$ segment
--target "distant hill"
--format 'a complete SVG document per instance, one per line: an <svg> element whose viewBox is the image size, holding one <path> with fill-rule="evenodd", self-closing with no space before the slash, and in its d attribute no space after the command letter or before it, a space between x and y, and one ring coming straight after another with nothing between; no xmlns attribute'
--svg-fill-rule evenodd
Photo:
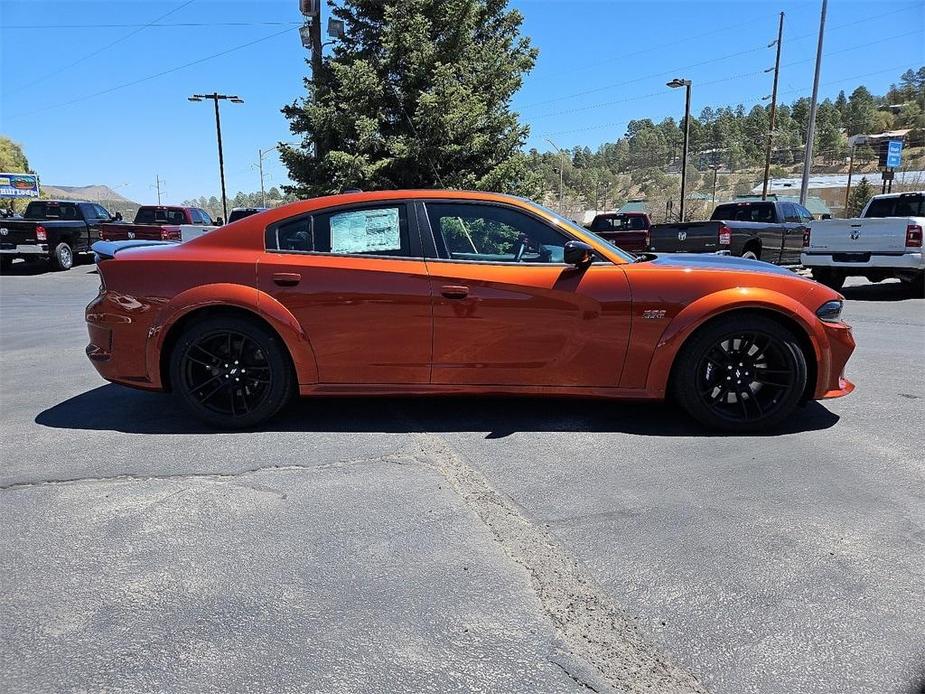
<svg viewBox="0 0 925 694"><path fill-rule="evenodd" d="M42 192L48 197L54 199L67 199L95 201L113 201L138 206L135 202L121 195L105 185L73 186L57 186L41 184Z"/></svg>

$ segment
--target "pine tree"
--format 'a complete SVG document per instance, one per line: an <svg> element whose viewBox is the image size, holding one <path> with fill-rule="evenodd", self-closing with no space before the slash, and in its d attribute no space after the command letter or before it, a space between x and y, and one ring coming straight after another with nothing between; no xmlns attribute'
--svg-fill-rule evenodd
<svg viewBox="0 0 925 694"><path fill-rule="evenodd" d="M849 194L848 205L846 212L847 217L857 217L863 208L874 193L873 188L865 175Z"/></svg>
<svg viewBox="0 0 925 694"><path fill-rule="evenodd" d="M335 192L346 186L374 189L434 187L487 189L524 194L538 193L538 177L530 171L521 150L529 130L510 109L511 96L520 88L524 74L533 68L537 52L520 32L522 15L508 8L505 0L340 0L332 12L345 23L345 36L312 80L306 80L308 95L282 109L293 133L303 138L303 147L282 146L279 154L295 184L286 191L312 195Z"/></svg>

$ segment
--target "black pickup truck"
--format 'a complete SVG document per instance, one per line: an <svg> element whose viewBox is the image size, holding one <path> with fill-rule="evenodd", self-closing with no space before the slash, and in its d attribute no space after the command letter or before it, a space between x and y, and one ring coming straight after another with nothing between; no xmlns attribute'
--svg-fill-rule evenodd
<svg viewBox="0 0 925 694"><path fill-rule="evenodd" d="M66 270L72 267L78 254L91 253L91 245L100 239L100 225L113 220L109 212L99 204L81 201L35 200L28 204L22 219L0 219L0 262L5 270L17 256L28 260L48 259L55 269Z"/></svg>
<svg viewBox="0 0 925 694"><path fill-rule="evenodd" d="M785 201L743 201L719 204L715 209L709 221L661 224L653 225L650 230L650 251L658 253L721 253L785 265L799 265L805 235L813 218L810 212L798 204Z"/></svg>

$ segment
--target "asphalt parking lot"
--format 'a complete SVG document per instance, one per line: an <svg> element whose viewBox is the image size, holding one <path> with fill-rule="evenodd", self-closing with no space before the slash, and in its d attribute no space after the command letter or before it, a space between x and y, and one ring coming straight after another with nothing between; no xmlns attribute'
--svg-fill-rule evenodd
<svg viewBox="0 0 925 694"><path fill-rule="evenodd" d="M859 345L847 373L858 389L848 398L806 406L783 432L765 436L709 436L672 407L591 401L511 399L356 399L303 401L259 433L211 433L176 410L170 396L138 392L102 382L84 355L83 309L99 285L92 265L52 274L18 263L0 279L0 401L3 427L0 478L0 689L6 692L85 691L528 692L905 693L925 689L925 369L925 300L906 298L897 284L848 281L846 315Z"/></svg>

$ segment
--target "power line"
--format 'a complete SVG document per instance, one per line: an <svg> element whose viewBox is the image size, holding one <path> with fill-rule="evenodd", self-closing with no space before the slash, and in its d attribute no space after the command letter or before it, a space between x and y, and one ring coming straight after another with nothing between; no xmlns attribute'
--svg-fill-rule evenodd
<svg viewBox="0 0 925 694"><path fill-rule="evenodd" d="M519 111L523 111L534 107L608 90L617 87L631 84L672 74L679 74L697 67L768 49L765 44L752 48L746 49L700 62L629 80L609 84L599 87L531 103L520 107ZM876 15L829 27L829 32L861 23L873 21L889 15L913 9L918 5L912 5ZM624 60L649 51L652 49L644 49L638 52L621 54L620 59ZM789 40L797 40L817 35L814 32L787 38ZM664 48L676 45L681 41L659 47ZM584 70L572 70L571 75Z"/></svg>
<svg viewBox="0 0 925 694"><path fill-rule="evenodd" d="M104 52L116 45L129 39L160 20L165 18L192 4L196 0L187 0L187 1L148 23L141 26L134 31L130 32L110 43L56 70L19 87L12 93L18 93L30 87L45 81L51 77L55 76Z"/></svg>
<svg viewBox="0 0 925 694"><path fill-rule="evenodd" d="M303 22L289 21L248 21L226 22L192 22L160 23L155 19L153 23L141 24L124 23L120 24L46 24L24 25L7 25L2 28L6 30L31 30L64 29L70 30L81 29L144 28L150 28L225 27L276 26L298 26ZM168 16L163 14L161 18ZM172 10L170 14L177 10Z"/></svg>
<svg viewBox="0 0 925 694"><path fill-rule="evenodd" d="M85 101L176 72L260 43L292 31L296 28L290 27L283 30L230 48L175 67L103 90L64 102L44 107L36 110L7 117L9 119L24 117Z"/></svg>

